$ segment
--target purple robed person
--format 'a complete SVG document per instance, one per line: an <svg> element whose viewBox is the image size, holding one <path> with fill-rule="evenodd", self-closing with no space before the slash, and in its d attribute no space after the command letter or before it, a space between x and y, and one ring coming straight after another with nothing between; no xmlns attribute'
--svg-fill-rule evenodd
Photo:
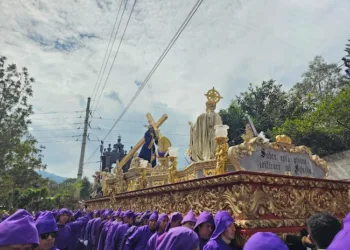
<svg viewBox="0 0 350 250"><path fill-rule="evenodd" d="M199 239L196 233L192 230L186 227L176 227L171 229L166 233L164 240L159 244L159 246L155 249L158 250L197 250L199 246Z"/></svg>
<svg viewBox="0 0 350 250"><path fill-rule="evenodd" d="M99 240L97 250L103 250L104 248L107 235L107 233L111 224L112 224L111 217L113 216L114 212L112 211L107 211L106 213L105 211L106 220L101 223L100 230Z"/></svg>
<svg viewBox="0 0 350 250"><path fill-rule="evenodd" d="M47 211L48 212L41 213L35 222L36 226L39 236L39 247L40 249L44 249L57 250L57 249L58 248L54 247L55 241L58 231L58 227L54 217L51 212Z"/></svg>
<svg viewBox="0 0 350 250"><path fill-rule="evenodd" d="M72 214L67 208L63 208L58 212L57 217L58 235L55 242L55 245L58 249L63 250L69 250L70 243L71 237L71 231L70 227L66 224L68 220L70 216L71 218Z"/></svg>
<svg viewBox="0 0 350 250"><path fill-rule="evenodd" d="M343 222L343 228L334 238L332 242L328 248L326 249L329 250L348 250L350 245L350 212L346 217Z"/></svg>
<svg viewBox="0 0 350 250"><path fill-rule="evenodd" d="M215 216L215 229L210 239L203 249L206 250L229 250L236 249L231 247L231 241L234 239L235 235L235 231L234 220L228 212L224 211L218 211Z"/></svg>
<svg viewBox="0 0 350 250"><path fill-rule="evenodd" d="M86 250L91 250L92 248L91 232L92 226L94 222L97 219L95 218L94 218L88 222L85 229L83 243L86 247Z"/></svg>
<svg viewBox="0 0 350 250"><path fill-rule="evenodd" d="M204 247L210 238L213 232L213 230L215 226L213 215L209 212L205 211L201 213L200 214L194 228L194 231L198 234L200 242L200 250L203 250Z"/></svg>
<svg viewBox="0 0 350 250"><path fill-rule="evenodd" d="M145 225L138 228L127 240L125 245L124 250L143 250L147 244L148 241L151 237L156 231L156 229L158 218L158 212L156 211L150 215L148 221L148 225ZM142 221L146 220L147 213L145 213L141 220Z"/></svg>
<svg viewBox="0 0 350 250"><path fill-rule="evenodd" d="M181 223L182 226L188 227L188 228L193 230L193 229L195 225L197 220L192 210L192 208L186 215L183 219Z"/></svg>
<svg viewBox="0 0 350 250"><path fill-rule="evenodd" d="M122 243L123 238L127 231L134 223L135 215L132 211L129 210L124 213L124 220L125 224L120 225L115 232L113 237L114 241L112 242L111 249L117 249L117 250L121 249Z"/></svg>
<svg viewBox="0 0 350 250"><path fill-rule="evenodd" d="M77 248L78 238L78 234L79 234L81 229L85 226L85 219L78 218L76 221L69 222L66 224L70 227L71 231L70 240L70 245L69 249L75 249Z"/></svg>
<svg viewBox="0 0 350 250"><path fill-rule="evenodd" d="M19 209L13 214L4 220L0 225L0 247L15 245L22 245L27 248L32 247L37 247L39 244L39 238L37 229L35 225L33 217L30 213L23 209Z"/></svg>
<svg viewBox="0 0 350 250"><path fill-rule="evenodd" d="M155 135L155 134L154 130L152 126L149 126L149 128L144 135L145 142L144 143L140 151L139 156L142 159L146 160L152 164L152 167L155 167L156 165L155 152L155 148L154 144L158 145L158 141Z"/></svg>
<svg viewBox="0 0 350 250"><path fill-rule="evenodd" d="M156 245L158 237L159 237L163 234L164 234L166 226L167 226L169 219L168 215L164 213L158 217L156 228L156 233L154 233L148 241L147 244L146 250L156 250Z"/></svg>
<svg viewBox="0 0 350 250"><path fill-rule="evenodd" d="M92 226L91 233L91 240L93 248L94 249L98 248L97 247L98 241L99 239L97 238L99 226L101 225L102 221L102 219L101 218L97 218L94 222Z"/></svg>
<svg viewBox="0 0 350 250"><path fill-rule="evenodd" d="M256 233L252 236L249 239L245 244L243 250L288 250L288 248L284 242L275 234L270 232L259 232L257 233Z"/></svg>
<svg viewBox="0 0 350 250"><path fill-rule="evenodd" d="M181 226L181 222L183 219L182 214L178 212L175 212L170 215L170 220L167 226L165 231L167 232L168 231L172 228L176 227Z"/></svg>
<svg viewBox="0 0 350 250"><path fill-rule="evenodd" d="M119 226L123 225L123 222L124 212L120 212L119 216L117 216L116 220L111 224L107 232L107 236L106 237L104 250L114 250L113 246L114 246L114 235L117 230ZM121 220L118 219L120 218Z"/></svg>

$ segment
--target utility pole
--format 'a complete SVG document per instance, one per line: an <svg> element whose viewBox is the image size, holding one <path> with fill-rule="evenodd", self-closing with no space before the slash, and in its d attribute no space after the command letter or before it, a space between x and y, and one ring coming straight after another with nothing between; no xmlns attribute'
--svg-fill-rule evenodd
<svg viewBox="0 0 350 250"><path fill-rule="evenodd" d="M79 166L78 171L77 178L79 181L82 177L83 173L83 168L85 152L87 135L88 126L90 111L90 104L91 98L89 97L88 96L87 105L85 119L84 124L84 128L82 141L80 157Z"/></svg>

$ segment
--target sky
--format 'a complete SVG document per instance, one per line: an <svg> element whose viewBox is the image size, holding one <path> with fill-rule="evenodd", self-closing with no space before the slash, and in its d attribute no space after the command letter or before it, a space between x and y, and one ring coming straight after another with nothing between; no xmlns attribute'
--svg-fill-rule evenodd
<svg viewBox="0 0 350 250"><path fill-rule="evenodd" d="M32 0L0 0L0 54L7 57L9 62L28 68L29 72L36 80L33 86L35 96L29 101L33 104L35 113L32 117L31 133L36 137L40 145L45 146L43 162L47 165L47 171L64 177L76 177L81 149L81 138L87 98L92 97L92 115L85 155L84 174L90 178L99 167L99 150L93 155L95 150L145 79L197 0L136 0L128 0L123 16L124 0L62 0L58 1ZM170 139L173 145L179 148L179 169L187 164L185 153L189 142L189 121L195 122L197 116L205 111L206 92L214 86L224 98L217 104L217 110L227 108L234 97L247 89L249 83L259 84L264 80L274 79L287 90L298 81L312 59L321 54L329 63L337 63L344 55L345 44L350 37L349 25L350 21L350 0L292 0L288 1L268 0L204 0L183 32L130 108L106 139L105 146L116 143L119 134L126 149L138 142L145 132L146 113L150 112L156 121L165 113L169 118L161 128L162 134ZM120 24L102 79L98 78L115 23ZM130 14L130 19L121 42L121 38ZM114 41L115 29L112 36Z"/></svg>

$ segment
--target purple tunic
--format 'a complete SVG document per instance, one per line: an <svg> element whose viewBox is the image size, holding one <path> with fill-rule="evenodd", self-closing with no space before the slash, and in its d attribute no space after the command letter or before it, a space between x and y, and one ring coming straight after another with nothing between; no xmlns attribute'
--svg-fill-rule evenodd
<svg viewBox="0 0 350 250"><path fill-rule="evenodd" d="M328 248L326 249L329 250L345 250L349 249L350 243L350 213L349 213L344 220L343 224L343 228L334 238L332 242Z"/></svg>
<svg viewBox="0 0 350 250"><path fill-rule="evenodd" d="M165 232L158 232L160 224L166 219L167 220L169 220L169 218L167 214L163 213L164 214L159 215L157 222L156 229L157 232L153 234L147 243L147 245L146 249L149 250L155 250L156 248L157 241L158 237L162 235Z"/></svg>
<svg viewBox="0 0 350 250"><path fill-rule="evenodd" d="M186 227L177 227L170 229L165 236L164 240L160 243L156 250L192 250L196 249L199 245L199 239L197 235L193 230L189 229Z"/></svg>
<svg viewBox="0 0 350 250"><path fill-rule="evenodd" d="M205 246L209 239L205 239L201 238L198 231L198 227L202 224L204 223L208 223L214 226L215 226L213 215L209 212L205 211L201 213L200 214L196 223L195 228L194 226L194 230L198 235L198 236L200 239L200 246L199 244L200 250L203 250L204 246Z"/></svg>
<svg viewBox="0 0 350 250"><path fill-rule="evenodd" d="M160 233L156 232L157 233L154 233L148 241L146 246L146 250L155 250L156 248L156 243L159 236L163 234L164 233Z"/></svg>
<svg viewBox="0 0 350 250"><path fill-rule="evenodd" d="M288 250L288 248L285 244L276 234L268 232L260 232L256 233L252 236L249 239L246 243L243 249L246 250Z"/></svg>
<svg viewBox="0 0 350 250"><path fill-rule="evenodd" d="M97 238L99 226L101 225L102 221L102 219L101 218L97 218L94 222L92 226L91 233L91 241L94 249L95 247L96 249L98 242L99 239Z"/></svg>
<svg viewBox="0 0 350 250"><path fill-rule="evenodd" d="M104 250L107 234L109 229L112 224L112 221L107 221L104 225L101 232L98 245L97 249L100 250Z"/></svg>
<svg viewBox="0 0 350 250"><path fill-rule="evenodd" d="M124 236L127 231L130 227L132 225L126 224L121 224L117 229L117 230L114 235L114 241L112 243L112 249L116 249L119 250L122 244L121 245Z"/></svg>
<svg viewBox="0 0 350 250"><path fill-rule="evenodd" d="M115 233L116 233L119 226L123 225L123 223L122 221L118 221L120 222L112 223L112 224L109 228L107 234L107 236L105 242L104 250L114 250L115 238Z"/></svg>
<svg viewBox="0 0 350 250"><path fill-rule="evenodd" d="M143 250L147 244L147 243L151 237L155 232L156 231L151 231L148 225L145 225L140 227L127 239L126 244L124 250Z"/></svg>
<svg viewBox="0 0 350 250"><path fill-rule="evenodd" d="M231 250L233 249L220 238L221 234L234 222L233 218L225 211L218 211L215 216L215 229L210 239L203 249L206 250Z"/></svg>
<svg viewBox="0 0 350 250"><path fill-rule="evenodd" d="M70 227L67 225L58 225L58 235L55 242L55 245L58 249L63 250L68 250L69 248L70 241L71 231Z"/></svg>
<svg viewBox="0 0 350 250"><path fill-rule="evenodd" d="M77 221L67 223L71 230L70 241L70 249L76 249L76 246L78 242L78 235L80 232L81 228L85 225L85 221L82 219L75 220Z"/></svg>

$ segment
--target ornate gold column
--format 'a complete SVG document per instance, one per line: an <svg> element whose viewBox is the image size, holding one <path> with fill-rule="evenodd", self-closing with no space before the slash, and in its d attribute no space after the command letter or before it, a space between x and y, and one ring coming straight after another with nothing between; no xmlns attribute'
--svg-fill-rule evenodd
<svg viewBox="0 0 350 250"><path fill-rule="evenodd" d="M228 131L229 126L225 125L217 125L214 127L215 131L215 140L217 144L215 156L216 156L216 166L215 173L216 175L220 175L225 173L225 168L228 157L228 152L229 146L227 142L228 141L227 134L228 136Z"/></svg>

